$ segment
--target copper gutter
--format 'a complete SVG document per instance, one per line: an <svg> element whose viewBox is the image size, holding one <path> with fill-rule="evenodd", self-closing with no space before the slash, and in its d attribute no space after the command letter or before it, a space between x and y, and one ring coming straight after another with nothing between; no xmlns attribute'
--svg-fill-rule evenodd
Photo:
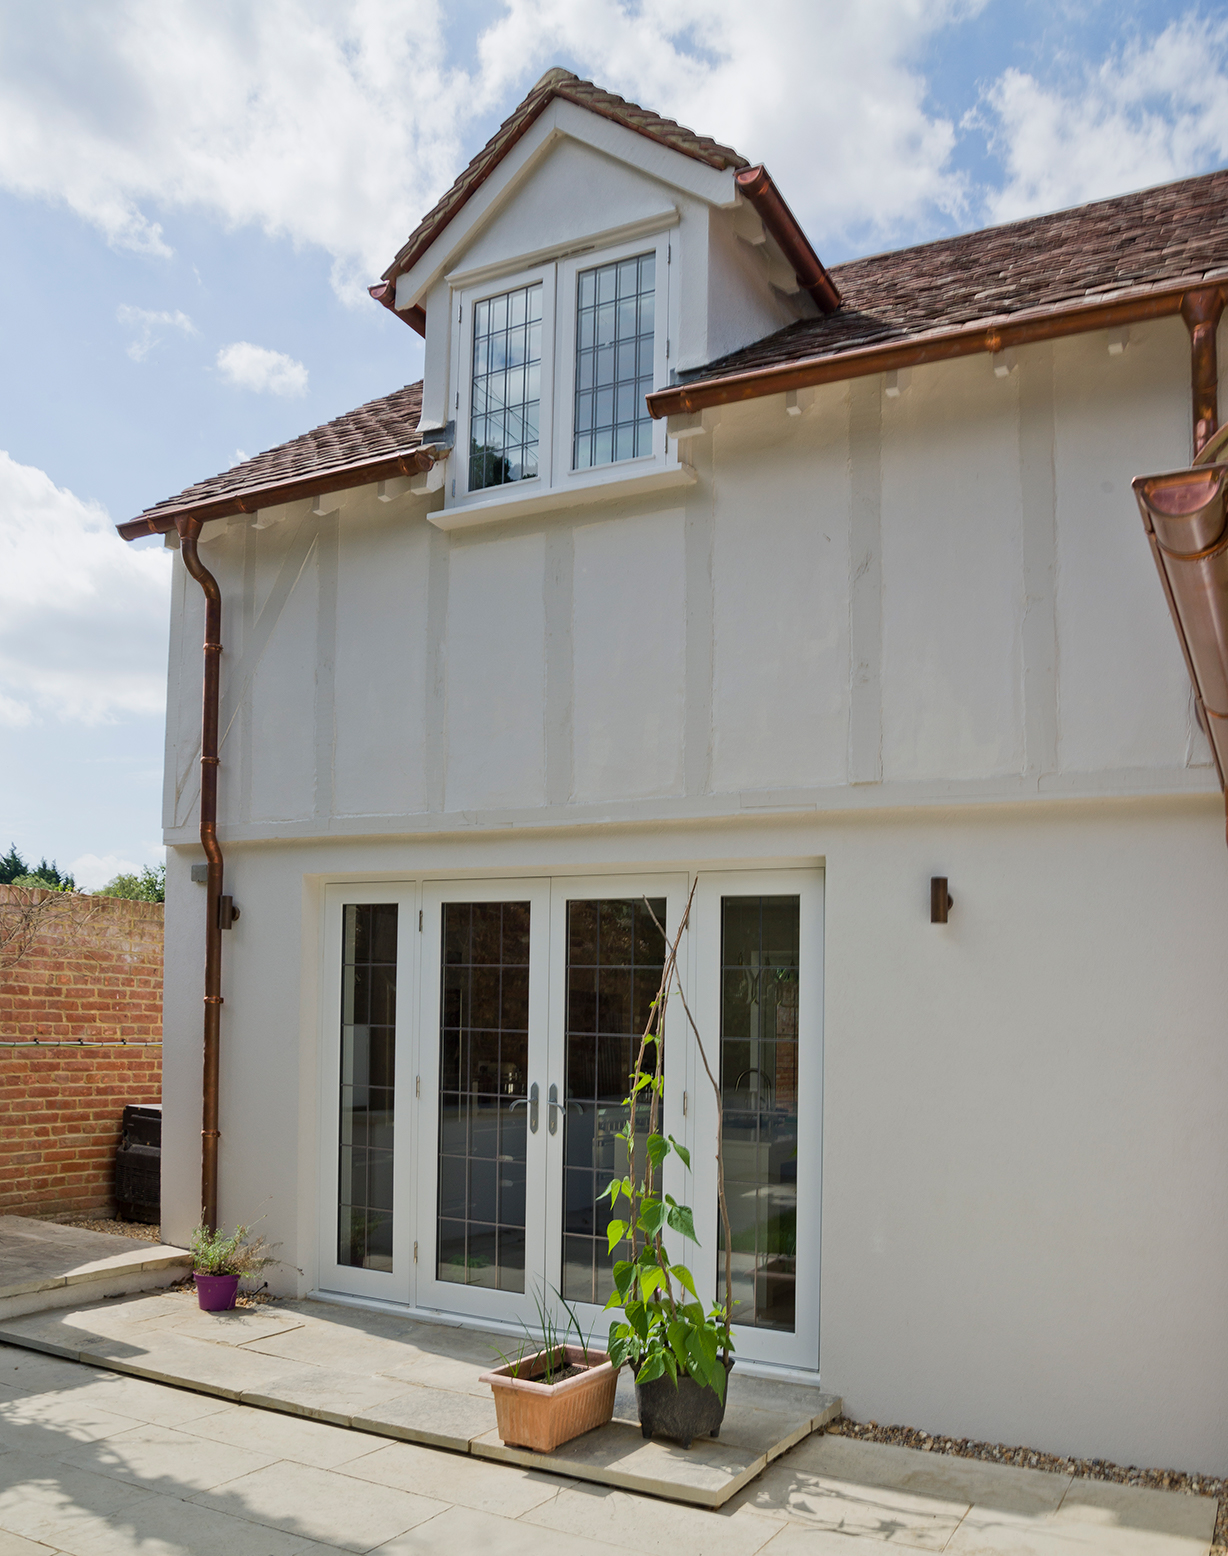
<svg viewBox="0 0 1228 1556"><path fill-rule="evenodd" d="M657 419L794 390L983 353L996 353L1018 346L1180 314L1186 296L1208 289L1186 284L1114 299L1025 312L991 322L981 322L911 338L674 386L646 397L650 414Z"/></svg>
<svg viewBox="0 0 1228 1556"><path fill-rule="evenodd" d="M177 528L182 519L192 517L203 523L214 519L254 513L261 509L374 482L429 472L442 452L425 446L410 452L361 461L328 469L315 474L243 489L239 492L176 507L168 506L116 526L124 540L132 540L153 533L165 533Z"/></svg>
<svg viewBox="0 0 1228 1556"><path fill-rule="evenodd" d="M216 1231L218 1211L219 1061L220 1044L223 856L217 839L217 789L221 628L221 598L218 583L199 559L197 544L202 526L201 519L184 515L177 522L181 555L188 572L200 585L205 597L205 619L200 799L200 837L207 859L206 941L204 978L201 1217L203 1226Z"/></svg>
<svg viewBox="0 0 1228 1556"><path fill-rule="evenodd" d="M740 170L735 176L735 185L751 204L793 270L801 287L808 292L822 313L829 314L840 308L840 295L831 278L765 167L760 165Z"/></svg>
<svg viewBox="0 0 1228 1556"><path fill-rule="evenodd" d="M1218 462L1228 444L1228 428L1218 432L1216 332L1225 301L1219 286L1188 291L1180 309L1191 335L1191 381L1194 458L1191 469L1135 479L1132 485L1193 687L1198 722L1208 737L1220 785L1228 794L1228 466Z"/></svg>
<svg viewBox="0 0 1228 1556"><path fill-rule="evenodd" d="M426 334L426 312L420 305L415 304L402 311L397 309L395 301L396 280L386 280L368 287L369 295L424 338Z"/></svg>

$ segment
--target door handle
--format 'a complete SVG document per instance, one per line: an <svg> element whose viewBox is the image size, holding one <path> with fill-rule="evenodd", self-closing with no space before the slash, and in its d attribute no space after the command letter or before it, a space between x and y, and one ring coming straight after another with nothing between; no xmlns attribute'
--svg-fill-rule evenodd
<svg viewBox="0 0 1228 1556"><path fill-rule="evenodd" d="M549 1114L549 1134L554 1135L557 1131L557 1125L559 1106L557 1084L551 1083L548 1096Z"/></svg>
<svg viewBox="0 0 1228 1556"><path fill-rule="evenodd" d="M538 1129L539 1115L539 1087L535 1081L530 1088L527 1101L529 1126L530 1132L536 1133ZM510 1105L509 1112L526 1105L526 1098L519 1098ZM552 1111L551 1118L551 1132L554 1133L554 1115ZM552 1087L552 1101L556 1089Z"/></svg>

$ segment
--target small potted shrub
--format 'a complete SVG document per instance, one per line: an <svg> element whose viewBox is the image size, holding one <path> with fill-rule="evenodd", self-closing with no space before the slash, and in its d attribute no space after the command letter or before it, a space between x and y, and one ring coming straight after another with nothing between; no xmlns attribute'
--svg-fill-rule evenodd
<svg viewBox="0 0 1228 1556"><path fill-rule="evenodd" d="M499 1434L502 1442L544 1453L609 1421L613 1413L618 1369L605 1352L590 1349L572 1309L564 1302L570 1323L560 1336L556 1319L537 1301L540 1339L528 1330L513 1359L499 1352L503 1366L480 1377L492 1387ZM567 1335L574 1324L577 1344L567 1344Z"/></svg>
<svg viewBox="0 0 1228 1556"><path fill-rule="evenodd" d="M250 1241L250 1227L240 1226L231 1234L198 1226L192 1234L190 1244L193 1260L193 1271L200 1309L207 1311L223 1311L235 1308L238 1285L241 1278L254 1274L274 1262L263 1236Z"/></svg>
<svg viewBox="0 0 1228 1556"><path fill-rule="evenodd" d="M608 1353L615 1367L626 1361L633 1372L642 1433L646 1439L659 1432L689 1447L695 1436L718 1436L725 1410L728 1375L733 1365L731 1327L732 1244L725 1192L722 1097L677 976L677 951L694 895L694 889L667 957L659 990L637 1056L626 1104L628 1118L619 1136L624 1143L629 1170L605 1190L615 1214L607 1228L610 1253L626 1238L632 1257L614 1264L615 1289L605 1307L622 1309L623 1319L611 1322ZM697 1242L692 1209L657 1189L658 1176L666 1159L674 1153L690 1171L689 1151L657 1130L663 1083L664 1017L672 986L676 988L717 1100L718 1201L725 1244L725 1302L704 1310L688 1267L671 1261L663 1239L667 1229ZM646 1123L642 1164L637 1162L637 1124ZM624 1199L627 1205L621 1219L617 1213Z"/></svg>

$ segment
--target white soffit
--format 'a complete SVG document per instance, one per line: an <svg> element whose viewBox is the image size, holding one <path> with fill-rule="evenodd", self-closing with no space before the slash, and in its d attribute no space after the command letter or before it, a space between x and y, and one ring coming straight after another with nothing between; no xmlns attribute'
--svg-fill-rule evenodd
<svg viewBox="0 0 1228 1556"><path fill-rule="evenodd" d="M486 224L512 199L518 186L558 139L565 136L625 164L646 177L714 206L733 207L738 201L733 169L719 170L592 112L556 97L441 232L416 264L397 278L396 307L403 310L421 301L433 282L458 260Z"/></svg>

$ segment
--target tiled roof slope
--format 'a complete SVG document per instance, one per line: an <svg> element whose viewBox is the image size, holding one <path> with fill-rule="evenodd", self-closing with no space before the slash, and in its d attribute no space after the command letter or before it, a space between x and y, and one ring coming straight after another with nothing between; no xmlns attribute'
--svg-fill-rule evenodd
<svg viewBox="0 0 1228 1556"><path fill-rule="evenodd" d="M218 475L199 482L174 497L162 501L138 516L140 520L157 517L167 510L179 509L323 474L341 468L413 451L422 444L417 428L421 412L422 386L421 380L368 403L293 440L262 453Z"/></svg>
<svg viewBox="0 0 1228 1556"><path fill-rule="evenodd" d="M683 382L712 381L736 373L815 359L973 325L1001 323L1015 314L1096 302L1214 276L1228 280L1228 170L1218 172L1048 215L832 266L830 273L843 298L836 313L800 322L699 369L680 375Z"/></svg>
<svg viewBox="0 0 1228 1556"><path fill-rule="evenodd" d="M546 73L415 229L383 276L387 281L410 269L555 97L560 98L598 114L718 170L747 167L747 161L739 153L607 91L558 67Z"/></svg>

